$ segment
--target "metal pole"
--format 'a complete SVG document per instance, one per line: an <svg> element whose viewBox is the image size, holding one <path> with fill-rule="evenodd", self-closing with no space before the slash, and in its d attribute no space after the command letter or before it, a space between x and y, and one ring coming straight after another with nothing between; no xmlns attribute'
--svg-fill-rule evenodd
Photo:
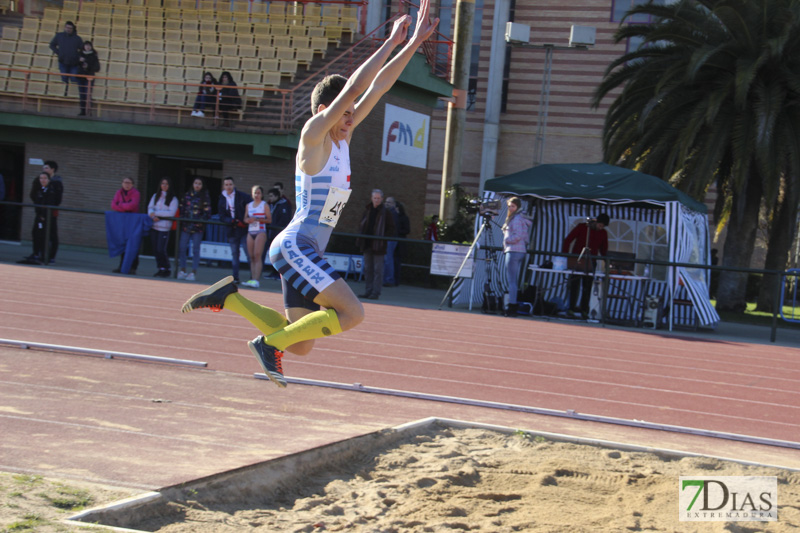
<svg viewBox="0 0 800 533"><path fill-rule="evenodd" d="M783 287L783 280L785 275L785 271L782 275L775 275L775 296L773 304L773 313L771 330L770 341L772 343L776 342L777 322L777 318L782 300L781 296L782 296L781 292Z"/></svg>
<svg viewBox="0 0 800 533"><path fill-rule="evenodd" d="M48 207L46 208L45 227L45 235L43 251L43 255L42 259L45 266L49 264L50 250L51 221L52 214L52 210Z"/></svg>
<svg viewBox="0 0 800 533"><path fill-rule="evenodd" d="M442 221L451 222L456 210L455 197L448 197L447 192L455 185L460 184L462 159L463 139L466 120L466 99L468 87L471 54L475 0L458 0L455 24L454 50L451 74L451 82L454 87L453 93L455 101L448 104L447 119L439 216Z"/></svg>
<svg viewBox="0 0 800 533"><path fill-rule="evenodd" d="M470 257L474 252L474 250L479 241L481 235L486 224L481 224L481 226L462 263L459 268L441 302L440 301L439 309L441 309L451 292L462 271ZM471 307L471 300L470 305Z"/></svg>
<svg viewBox="0 0 800 533"><path fill-rule="evenodd" d="M495 177L498 144L500 131L500 120L502 97L503 74L505 66L507 44L504 37L504 28L509 18L510 0L496 0L494 9L488 78L486 88L486 107L483 128L483 139L481 153L480 186L479 191L483 194L485 181Z"/></svg>

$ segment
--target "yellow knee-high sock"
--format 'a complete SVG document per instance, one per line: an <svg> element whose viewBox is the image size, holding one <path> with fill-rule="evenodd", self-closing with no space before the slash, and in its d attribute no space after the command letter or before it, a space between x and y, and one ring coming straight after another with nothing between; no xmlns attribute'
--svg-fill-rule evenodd
<svg viewBox="0 0 800 533"><path fill-rule="evenodd" d="M269 335L283 328L288 325L288 320L280 313L270 308L258 304L249 300L237 292L227 296L224 303L224 309L235 312L249 321L265 335Z"/></svg>
<svg viewBox="0 0 800 533"><path fill-rule="evenodd" d="M304 316L297 321L290 324L279 331L267 336L266 343L273 346L279 350L283 351L289 346L302 341L315 339L337 334L342 332L338 317L334 309L328 309L314 312Z"/></svg>

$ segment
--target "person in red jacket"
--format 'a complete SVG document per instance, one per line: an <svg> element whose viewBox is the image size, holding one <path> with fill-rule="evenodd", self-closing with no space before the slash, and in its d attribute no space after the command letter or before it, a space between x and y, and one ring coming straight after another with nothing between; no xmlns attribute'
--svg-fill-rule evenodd
<svg viewBox="0 0 800 533"><path fill-rule="evenodd" d="M588 315L592 280L592 276L579 273L593 273L595 269L594 261L586 256L606 256L608 251L608 236L605 228L611 220L607 214L602 213L595 219L590 219L586 222L578 224L566 237L562 246L562 253L582 254L572 268L574 272L569 279L569 308L568 313L571 317L578 311L585 319ZM580 308L576 307L579 291L581 295ZM570 258L568 262L573 263L574 258Z"/></svg>
<svg viewBox="0 0 800 533"><path fill-rule="evenodd" d="M116 192L111 204L112 210L123 213L135 213L139 212L140 194L134 186L133 178L127 177L123 179L121 188ZM130 270L130 274L135 274L138 266L138 254L134 259ZM121 271L124 259L124 252L121 256L119 268L113 270L114 273L120 273Z"/></svg>
<svg viewBox="0 0 800 533"><path fill-rule="evenodd" d="M435 241L439 241L438 230L439 215L433 215L430 223L426 229L425 240Z"/></svg>

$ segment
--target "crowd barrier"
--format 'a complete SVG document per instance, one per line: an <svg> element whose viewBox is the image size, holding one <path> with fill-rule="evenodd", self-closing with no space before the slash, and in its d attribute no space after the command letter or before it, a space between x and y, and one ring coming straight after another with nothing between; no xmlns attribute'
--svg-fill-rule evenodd
<svg viewBox="0 0 800 533"><path fill-rule="evenodd" d="M647 260L629 259L634 263L645 263L652 266L663 266L674 269L682 267L720 272L724 271L748 274L761 274L770 278L774 289L774 308L772 312L771 342L775 342L778 317L787 322L800 323L800 303L798 299L797 289L800 282L800 269L791 269L783 271L761 269L741 268ZM47 264L49 245L49 223L53 210L105 216L106 211L71 208L63 206L41 206L27 203L4 201L0 201L0 206L8 206L24 208L45 208L47 211L44 264ZM225 236L227 224L213 218L204 222L206 226L204 242L211 245L218 245L227 250L227 257L206 257L207 260L229 261L231 252ZM353 275L360 279L362 269L360 256L355 254L339 253L326 253L325 257L330 259L332 266L347 276ZM358 237L417 244L429 247L435 243L427 240L333 232L332 237L344 238L353 242ZM577 258L577 255L541 250L528 250L528 254L545 254L557 257ZM176 217L161 217L176 222L178 232L182 223L196 223L195 220ZM430 265L411 264L403 263L403 268L429 269ZM175 240L173 260L177 266L179 256L178 239ZM483 247L490 252L501 252L503 248L495 247ZM786 316L783 310L783 306L792 308L790 316ZM177 276L177 267L173 271L173 276ZM281 229L274 226L267 226L271 229Z"/></svg>

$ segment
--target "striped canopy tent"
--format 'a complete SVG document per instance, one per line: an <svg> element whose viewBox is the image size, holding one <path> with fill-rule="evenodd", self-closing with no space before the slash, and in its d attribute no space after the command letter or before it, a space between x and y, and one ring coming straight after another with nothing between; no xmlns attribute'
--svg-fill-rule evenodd
<svg viewBox="0 0 800 533"><path fill-rule="evenodd" d="M601 163L591 164L545 164L516 173L485 181L485 195L519 196L526 201L527 212L534 220L530 248L541 251L560 252L563 240L575 222L606 213L612 218L610 229L618 232L611 240L610 250L634 252L637 259L650 259L669 262L708 265L710 261L710 245L706 206L656 177L632 170ZM709 270L683 267L672 268L653 265L649 293L661 296L670 304L670 325L673 319L709 326L720 320L708 297ZM552 257L540 252L531 258L532 264L540 264ZM567 297L565 283L552 294L561 298ZM494 230L497 234L495 242L503 242L498 223ZM637 273L641 274L646 265L636 265ZM496 278L500 280L502 275L498 267ZM678 302L692 302L678 308ZM501 212L498 222L505 216Z"/></svg>

